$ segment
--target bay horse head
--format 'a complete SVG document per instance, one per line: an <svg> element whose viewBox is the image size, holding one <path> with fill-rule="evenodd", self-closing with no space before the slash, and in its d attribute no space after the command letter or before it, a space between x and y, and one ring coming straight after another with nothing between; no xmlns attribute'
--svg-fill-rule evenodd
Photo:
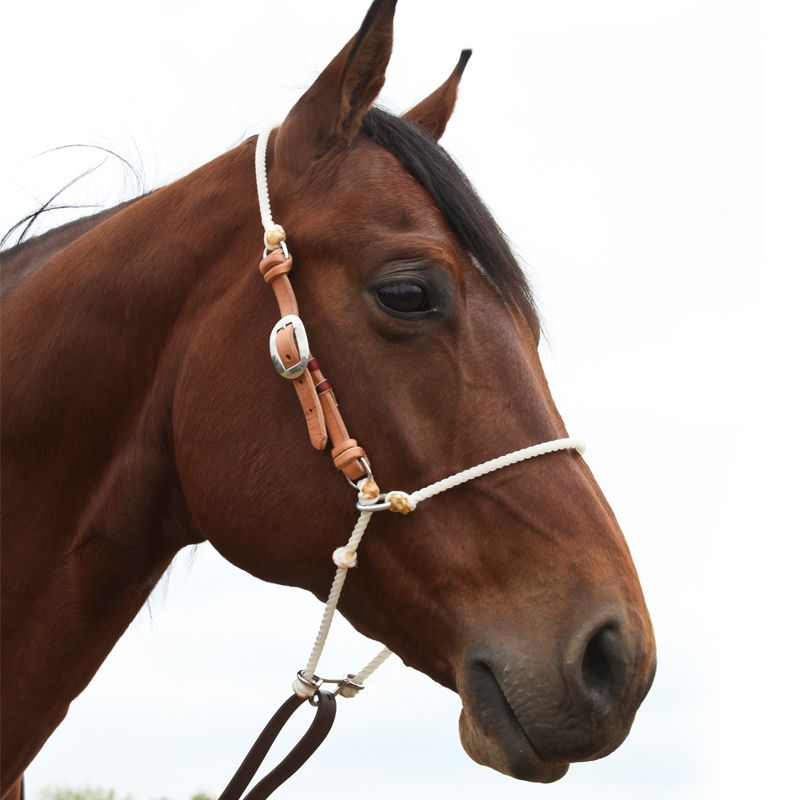
<svg viewBox="0 0 800 800"><path fill-rule="evenodd" d="M108 217L29 273L4 302L4 593L7 666L8 780L17 777L118 638L178 549L207 539L225 558L263 580L303 587L324 599L332 576L331 554L353 522L353 495L324 454L312 449L291 387L276 377L264 349L278 310L255 269L260 237L251 139L199 170ZM362 25L269 137L267 155L274 216L289 232L295 266L292 278L312 347L335 385L338 401L383 486L414 488L514 449L566 436L538 357L539 321L522 272L497 225L456 164L437 143L449 120L467 51L445 83L401 118L373 107L389 61L395 0L375 0ZM654 676L656 644L635 567L614 515L581 455L566 450L516 465L450 491L410 517L378 514L338 606L352 624L461 697L460 739L472 759L520 779L548 782L562 777L572 762L600 758L622 743ZM37 593L9 578L16 571L39 579ZM59 675L32 658L45 648L59 665ZM47 704L36 693L43 680L51 687Z"/></svg>

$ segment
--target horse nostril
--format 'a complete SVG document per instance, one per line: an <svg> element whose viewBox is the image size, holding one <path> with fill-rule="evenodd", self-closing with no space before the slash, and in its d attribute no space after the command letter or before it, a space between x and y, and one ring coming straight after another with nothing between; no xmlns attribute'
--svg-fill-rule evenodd
<svg viewBox="0 0 800 800"><path fill-rule="evenodd" d="M590 638L585 648L581 664L582 687L588 699L603 711L609 710L614 703L624 668L624 653L618 630L612 625L606 625L595 632Z"/></svg>

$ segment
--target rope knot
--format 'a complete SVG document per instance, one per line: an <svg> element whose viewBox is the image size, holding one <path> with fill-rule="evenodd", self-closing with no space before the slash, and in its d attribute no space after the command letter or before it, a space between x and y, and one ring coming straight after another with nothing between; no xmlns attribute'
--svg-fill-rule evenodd
<svg viewBox="0 0 800 800"><path fill-rule="evenodd" d="M316 692L318 687L313 680L306 679L301 670L297 675L292 684L292 689L296 696L306 699L313 697Z"/></svg>
<svg viewBox="0 0 800 800"><path fill-rule="evenodd" d="M358 496L359 502L363 505L372 505L378 502L380 498L380 489L376 481L372 478L364 478L358 482Z"/></svg>
<svg viewBox="0 0 800 800"><path fill-rule="evenodd" d="M284 228L278 224L274 224L267 230L265 230L264 239L264 244L268 251L272 251L279 248L281 243L286 240L286 234Z"/></svg>
<svg viewBox="0 0 800 800"><path fill-rule="evenodd" d="M416 509L416 502L405 492L396 490L388 493L385 498L389 503L389 509L394 512L400 513L405 515L410 513Z"/></svg>
<svg viewBox="0 0 800 800"><path fill-rule="evenodd" d="M338 694L345 698L350 698L354 697L364 688L363 683L359 681L357 676L351 673L339 683Z"/></svg>
<svg viewBox="0 0 800 800"><path fill-rule="evenodd" d="M342 546L333 551L332 560L338 568L349 569L357 565L357 555L355 551L351 550L346 546Z"/></svg>

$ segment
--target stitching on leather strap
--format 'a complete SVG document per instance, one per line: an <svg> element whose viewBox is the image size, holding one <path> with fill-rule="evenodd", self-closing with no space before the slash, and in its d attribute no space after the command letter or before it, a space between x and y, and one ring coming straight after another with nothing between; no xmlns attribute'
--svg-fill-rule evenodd
<svg viewBox="0 0 800 800"><path fill-rule="evenodd" d="M317 384L316 387L318 394L322 394L326 392L332 391L332 384L330 380L324 379Z"/></svg>

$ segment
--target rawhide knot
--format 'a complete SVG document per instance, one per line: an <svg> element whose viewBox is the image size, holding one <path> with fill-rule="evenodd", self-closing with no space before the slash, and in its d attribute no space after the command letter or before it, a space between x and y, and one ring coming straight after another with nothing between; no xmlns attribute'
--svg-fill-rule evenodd
<svg viewBox="0 0 800 800"><path fill-rule="evenodd" d="M389 510L398 513L406 515L414 511L416 507L416 503L406 492L400 491L393 491L386 494L386 499L389 503Z"/></svg>
<svg viewBox="0 0 800 800"><path fill-rule="evenodd" d="M280 247L281 243L282 242L286 241L286 233L283 227L278 224L273 224L269 229L265 231L264 238L265 247L270 251Z"/></svg>
<svg viewBox="0 0 800 800"><path fill-rule="evenodd" d="M372 505L378 502L380 498L380 489L376 481L372 478L364 478L358 482L358 498L360 503L364 505Z"/></svg>
<svg viewBox="0 0 800 800"><path fill-rule="evenodd" d="M332 560L338 568L349 569L357 565L357 556L356 552L349 550L345 545L335 550L332 555Z"/></svg>

